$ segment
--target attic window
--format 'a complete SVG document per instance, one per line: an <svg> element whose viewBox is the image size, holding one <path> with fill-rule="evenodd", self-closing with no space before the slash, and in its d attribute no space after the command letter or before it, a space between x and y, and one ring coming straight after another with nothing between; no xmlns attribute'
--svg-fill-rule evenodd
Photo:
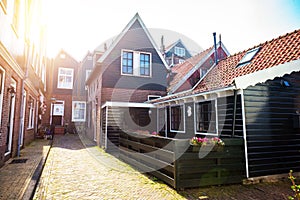
<svg viewBox="0 0 300 200"><path fill-rule="evenodd" d="M257 48L249 50L240 61L237 66L238 67L243 66L250 63L253 58L257 53L260 49L262 47L257 47Z"/></svg>
<svg viewBox="0 0 300 200"><path fill-rule="evenodd" d="M66 57L67 56L63 53L61 53L60 56L61 59L65 59Z"/></svg>
<svg viewBox="0 0 300 200"><path fill-rule="evenodd" d="M174 49L176 55L179 56L184 57L185 55L185 49L180 47L175 47L175 51Z"/></svg>

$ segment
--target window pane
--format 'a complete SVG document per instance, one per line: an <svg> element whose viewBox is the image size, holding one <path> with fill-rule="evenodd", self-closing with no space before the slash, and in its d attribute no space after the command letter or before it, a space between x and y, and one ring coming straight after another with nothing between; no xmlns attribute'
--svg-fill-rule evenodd
<svg viewBox="0 0 300 200"><path fill-rule="evenodd" d="M141 53L140 56L140 74L143 75L149 76L150 74L150 69L149 71L150 65L150 56L149 54L145 54Z"/></svg>
<svg viewBox="0 0 300 200"><path fill-rule="evenodd" d="M133 53L131 52L129 52L127 53L128 59L132 59L133 57Z"/></svg>
<svg viewBox="0 0 300 200"><path fill-rule="evenodd" d="M210 101L206 102L201 102L196 105L197 122L197 132L211 133L215 133L216 131L216 119L214 101Z"/></svg>
<svg viewBox="0 0 300 200"><path fill-rule="evenodd" d="M130 52L123 51L122 67L122 73L127 74L132 74L133 70L133 54L134 53Z"/></svg>
<svg viewBox="0 0 300 200"><path fill-rule="evenodd" d="M183 107L182 105L180 106L175 106L171 107L171 129L177 131L182 131L184 130L183 113Z"/></svg>

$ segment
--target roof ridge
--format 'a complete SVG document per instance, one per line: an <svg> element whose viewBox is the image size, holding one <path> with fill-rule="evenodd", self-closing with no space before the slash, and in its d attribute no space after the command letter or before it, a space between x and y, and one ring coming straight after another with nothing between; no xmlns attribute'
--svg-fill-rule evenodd
<svg viewBox="0 0 300 200"><path fill-rule="evenodd" d="M262 46L266 46L265 45L272 42L283 38L288 37L288 36L298 32L299 31L300 33L300 29L297 29L291 32L287 33L286 33L277 37L271 39L253 46L244 50L238 52L226 58L229 58L235 56L236 56L243 53L255 48Z"/></svg>

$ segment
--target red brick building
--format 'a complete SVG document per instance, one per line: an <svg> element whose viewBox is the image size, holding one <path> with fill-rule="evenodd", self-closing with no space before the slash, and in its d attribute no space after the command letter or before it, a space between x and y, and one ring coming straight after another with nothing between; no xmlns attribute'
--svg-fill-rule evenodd
<svg viewBox="0 0 300 200"><path fill-rule="evenodd" d="M0 19L1 23L0 44L0 109L1 113L0 120L1 124L0 131L0 167L10 158L18 155L20 149L33 140L36 136L39 123L43 117L44 107L46 72L46 65L47 59L45 56L45 28L42 23L42 1L30 1L26 0L22 1L15 0L13 1L0 1ZM32 9L36 7L40 9Z"/></svg>

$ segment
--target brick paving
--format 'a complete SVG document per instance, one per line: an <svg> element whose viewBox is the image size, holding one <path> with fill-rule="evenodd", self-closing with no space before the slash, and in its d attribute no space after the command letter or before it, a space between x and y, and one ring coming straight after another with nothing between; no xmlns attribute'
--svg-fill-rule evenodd
<svg viewBox="0 0 300 200"><path fill-rule="evenodd" d="M37 182L44 164L45 166L35 193L33 199L146 199L153 199L157 200L166 199L226 199L251 199L255 200L266 199L288 199L288 196L293 194L290 188L290 183L285 177L284 181L280 180L273 183L268 182L250 185L241 185L243 184L217 186L189 189L182 191L176 191L165 184L152 177L145 176L117 159L96 146L95 143L80 135L71 135L55 136L53 147L50 152L46 163L45 163L50 147L50 140L37 140L22 150L20 159L28 159L26 163L9 164L13 159L9 160L0 170L0 200L15 199L31 199ZM300 177L299 173L294 176Z"/></svg>
<svg viewBox="0 0 300 200"><path fill-rule="evenodd" d="M77 135L68 134L63 136L55 136L53 145L44 168L34 199L146 199L186 199L171 188L166 185L152 180L138 172L109 154L107 154L97 147L92 145L84 146Z"/></svg>
<svg viewBox="0 0 300 200"><path fill-rule="evenodd" d="M31 196L36 183L38 179L39 171L42 167L50 148L50 142L52 141L40 139L36 140L21 150L20 157L8 160L4 166L0 170L0 200L17 199L30 199ZM22 159L27 159L25 163L20 163L10 164L14 160L19 160Z"/></svg>

